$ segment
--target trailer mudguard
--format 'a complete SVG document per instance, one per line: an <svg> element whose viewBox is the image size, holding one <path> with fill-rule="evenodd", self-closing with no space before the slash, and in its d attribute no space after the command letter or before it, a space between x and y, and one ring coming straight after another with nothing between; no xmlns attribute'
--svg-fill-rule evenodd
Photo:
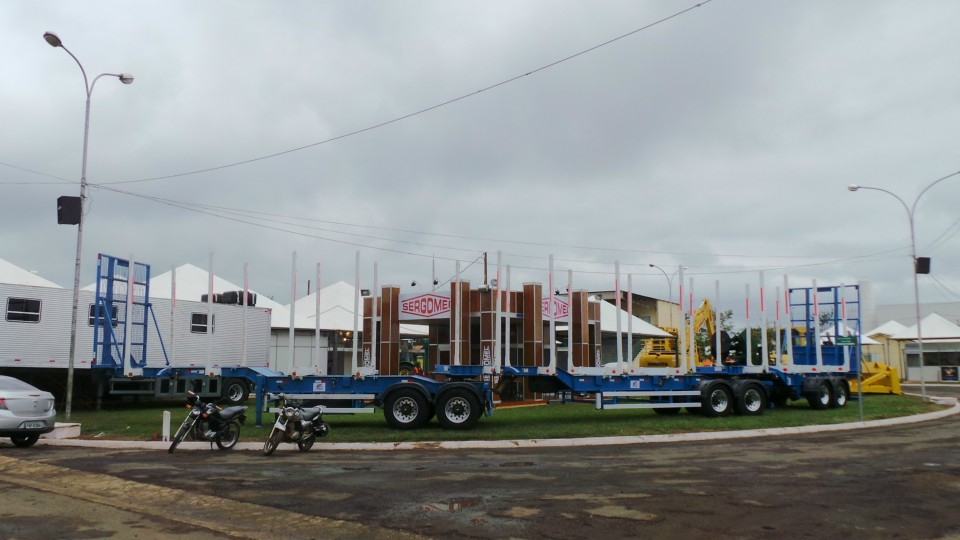
<svg viewBox="0 0 960 540"><path fill-rule="evenodd" d="M444 394L455 388L467 388L472 394L476 396L482 406L485 402L481 393L475 385L464 382L450 382L443 385L437 393L431 400L431 403L436 404L442 398Z"/></svg>
<svg viewBox="0 0 960 540"><path fill-rule="evenodd" d="M375 405L382 408L384 403L392 393L405 388L411 388L422 394L428 403L434 403L434 398L428 389L418 382L405 381L392 385L385 390L374 402Z"/></svg>

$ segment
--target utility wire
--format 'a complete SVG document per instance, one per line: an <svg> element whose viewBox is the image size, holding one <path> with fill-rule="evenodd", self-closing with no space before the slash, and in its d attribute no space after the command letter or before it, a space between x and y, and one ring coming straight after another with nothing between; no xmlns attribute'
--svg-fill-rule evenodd
<svg viewBox="0 0 960 540"><path fill-rule="evenodd" d="M137 183L169 179L215 171L247 164L280 156L307 149L339 140L373 130L411 118L472 97L508 84L548 69L586 54L668 21L711 2L713 0L704 0L699 3L641 27L583 50L541 66L524 73L496 83L480 89L416 111L373 125L313 143L282 151L245 160L202 169L169 175L137 179L106 182L101 182L100 185Z"/></svg>
<svg viewBox="0 0 960 540"><path fill-rule="evenodd" d="M253 217L247 219L219 214L192 203L184 203L135 193L102 185L91 185L91 187L140 198L161 204L218 218L276 231L347 245L400 254L415 256L423 258L434 257L433 253L429 254L371 245L323 236L252 221ZM751 273L761 270L780 270L809 267L824 266L870 258L900 250L902 248L894 248L875 253L841 258L820 262L794 265L760 266L728 270L692 272L689 275L715 275L745 273ZM464 251L476 253L476 250L443 246L435 246L428 244L384 238L367 235L353 235L371 239L396 243L407 243L422 246ZM608 270L587 270L570 268L579 274L608 275L613 273ZM548 271L544 267L514 265L514 268L535 271ZM609 266L613 264L607 262L588 261L586 263ZM509 256L537 258L542 261L543 257L505 254ZM456 261L460 259L440 256L440 260ZM632 263L624 266L647 266L642 263ZM326 231L342 234L354 234L340 231ZM648 275L645 273L633 273L637 275ZM280 224L291 225L290 223L280 222Z"/></svg>
<svg viewBox="0 0 960 540"><path fill-rule="evenodd" d="M41 176L57 179L59 182L45 182L23 181L9 181L0 182L0 184L7 185L28 185L79 184L79 181L72 181L53 175L3 162L0 162L0 166L3 166Z"/></svg>
<svg viewBox="0 0 960 540"><path fill-rule="evenodd" d="M935 275L930 273L929 276L933 282L950 295L960 300L960 294L955 291Z"/></svg>
<svg viewBox="0 0 960 540"><path fill-rule="evenodd" d="M585 251L600 251L629 254L652 255L668 255L705 256L741 258L778 259L829 259L829 256L783 255L732 254L696 252L643 250L628 250L599 246L588 246L481 237L369 225L293 216L176 200L141 194L104 185L91 183L90 186L166 204L189 206L212 211L218 211L250 218L324 231L389 241L404 242L422 246L458 250L464 249L446 246L404 241L309 226L257 217L264 216L311 222L412 234L478 241L496 245L511 244L527 246ZM610 264L610 263L585 260L557 259L558 261L588 264ZM509 254L519 258L533 258L544 259L544 256L534 256L526 254ZM645 266L649 263L623 263L627 265Z"/></svg>

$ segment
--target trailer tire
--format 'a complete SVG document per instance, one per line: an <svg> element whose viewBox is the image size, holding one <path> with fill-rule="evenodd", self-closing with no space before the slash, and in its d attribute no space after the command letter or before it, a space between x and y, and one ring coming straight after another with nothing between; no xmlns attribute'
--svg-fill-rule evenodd
<svg viewBox="0 0 960 540"><path fill-rule="evenodd" d="M224 382L221 394L223 402L233 405L240 404L248 400L249 389L246 382L242 379L236 378L229 378Z"/></svg>
<svg viewBox="0 0 960 540"><path fill-rule="evenodd" d="M464 388L454 388L442 394L438 402L436 415L441 428L463 430L473 427L482 413L481 403L474 393Z"/></svg>
<svg viewBox="0 0 960 540"><path fill-rule="evenodd" d="M710 417L720 417L729 415L734 407L733 393L727 384L719 382L715 382L706 386L701 395L702 409L705 416Z"/></svg>
<svg viewBox="0 0 960 540"><path fill-rule="evenodd" d="M745 416L753 416L762 414L767 406L767 397L765 389L759 384L753 383L747 383L738 388L736 403L736 413Z"/></svg>
<svg viewBox="0 0 960 540"><path fill-rule="evenodd" d="M834 380L832 397L830 403L830 408L841 408L846 406L849 399L850 391L847 381L839 379L835 381Z"/></svg>
<svg viewBox="0 0 960 540"><path fill-rule="evenodd" d="M384 416L389 426L395 429L418 429L427 423L431 417L430 407L424 395L418 390L411 388L401 388L389 394L384 403Z"/></svg>
<svg viewBox="0 0 960 540"><path fill-rule="evenodd" d="M811 408L818 410L823 410L828 408L833 401L833 388L829 380L823 379L817 383L815 391L806 394L806 397Z"/></svg>

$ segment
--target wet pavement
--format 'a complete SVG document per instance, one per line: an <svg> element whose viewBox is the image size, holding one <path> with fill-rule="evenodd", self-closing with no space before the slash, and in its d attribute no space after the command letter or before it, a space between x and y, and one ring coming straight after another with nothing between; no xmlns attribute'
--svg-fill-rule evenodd
<svg viewBox="0 0 960 540"><path fill-rule="evenodd" d="M120 530L118 537L163 537L178 529L198 537L283 538L368 538L412 536L451 538L691 537L732 538L937 538L960 535L960 515L955 509L960 490L960 421L956 415L940 420L895 427L738 440L593 447L394 451L279 452L267 458L256 452L118 450L40 446L28 450L0 446L0 537L101 538ZM38 522L21 519L29 511L38 515Z"/></svg>

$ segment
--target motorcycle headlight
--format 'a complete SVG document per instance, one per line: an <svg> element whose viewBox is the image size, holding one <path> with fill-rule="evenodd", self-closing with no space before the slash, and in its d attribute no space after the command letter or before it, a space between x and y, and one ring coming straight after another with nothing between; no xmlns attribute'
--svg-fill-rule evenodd
<svg viewBox="0 0 960 540"><path fill-rule="evenodd" d="M291 407L285 407L283 410L283 415L287 418L294 418L296 414L296 412L295 408Z"/></svg>

